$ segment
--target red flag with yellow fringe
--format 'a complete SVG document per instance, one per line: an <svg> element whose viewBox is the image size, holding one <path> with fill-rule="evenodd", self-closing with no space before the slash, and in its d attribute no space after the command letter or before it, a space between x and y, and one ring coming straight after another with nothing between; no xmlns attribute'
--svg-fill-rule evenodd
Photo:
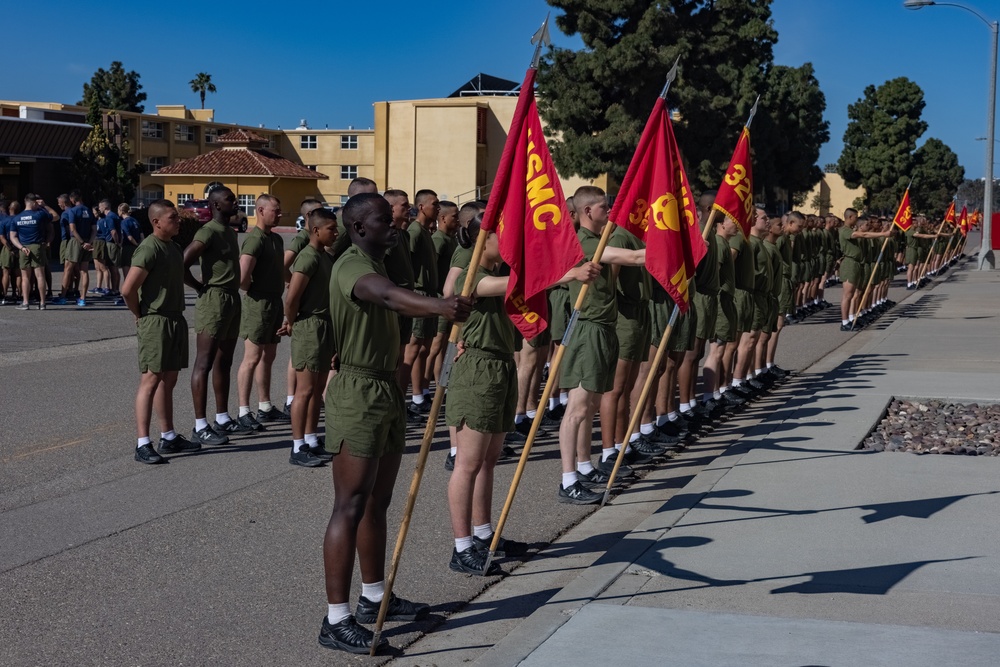
<svg viewBox="0 0 1000 667"><path fill-rule="evenodd" d="M744 126L723 180L719 187L713 207L733 220L743 233L744 237L748 237L754 220L752 161L750 153L750 138L749 129Z"/></svg>
<svg viewBox="0 0 1000 667"><path fill-rule="evenodd" d="M665 100L660 96L653 108L610 214L613 221L646 243L646 268L671 296L681 312L686 312L689 305L688 282L707 249L698 226L698 214L674 135Z"/></svg>
<svg viewBox="0 0 1000 667"><path fill-rule="evenodd" d="M908 231L912 224L912 211L909 196L909 187L904 194L896 214L893 220L894 225L904 232Z"/></svg>
<svg viewBox="0 0 1000 667"><path fill-rule="evenodd" d="M497 232L501 257L511 270L505 301L505 310L526 340L544 331L548 324L547 288L556 282L583 258L583 252L567 209L562 189L543 134L534 95L535 69L529 68L521 88L510 129L480 229Z"/></svg>
<svg viewBox="0 0 1000 667"><path fill-rule="evenodd" d="M963 206L963 208L959 217L958 226L963 236L967 235L969 228L969 220L967 211L967 207Z"/></svg>

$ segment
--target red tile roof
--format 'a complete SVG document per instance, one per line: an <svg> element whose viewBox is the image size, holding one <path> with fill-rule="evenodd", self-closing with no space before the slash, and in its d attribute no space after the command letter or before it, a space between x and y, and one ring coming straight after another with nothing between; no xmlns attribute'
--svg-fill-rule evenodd
<svg viewBox="0 0 1000 667"><path fill-rule="evenodd" d="M251 131L247 131L242 129L236 129L216 137L217 143L247 143L251 142L268 143L267 139Z"/></svg>
<svg viewBox="0 0 1000 667"><path fill-rule="evenodd" d="M327 180L328 176L292 162L266 150L242 148L222 148L193 158L181 161L153 172L153 176L182 175L204 175L221 177L230 176L263 176L322 180Z"/></svg>

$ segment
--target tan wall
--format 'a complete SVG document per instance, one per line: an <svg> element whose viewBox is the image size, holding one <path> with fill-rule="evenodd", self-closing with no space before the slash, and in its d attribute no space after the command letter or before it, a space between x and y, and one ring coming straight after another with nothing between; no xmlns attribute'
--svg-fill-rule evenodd
<svg viewBox="0 0 1000 667"><path fill-rule="evenodd" d="M217 178L181 176L166 176L157 178L163 186L165 198L176 202L179 194L191 194L197 199L203 198L205 189L210 182L217 180L222 182L233 191L237 198L241 195L249 195L255 198L261 194L272 194L281 200L284 213L282 224L293 224L300 203L304 198L316 197L320 194L315 182L307 179L275 179L268 177L221 177Z"/></svg>
<svg viewBox="0 0 1000 667"><path fill-rule="evenodd" d="M358 176L372 178L384 189L376 177L375 158L375 132L371 130L359 130L355 129L337 130L297 129L283 131L277 142L277 152L287 159L305 166L315 166L317 171L328 176L330 180L322 180L317 183L323 200L338 204L342 195L346 196L351 179L341 179L341 166L358 166ZM358 139L358 149L341 149L341 135L355 135ZM317 139L317 149L301 149L301 139L302 135L315 135Z"/></svg>
<svg viewBox="0 0 1000 667"><path fill-rule="evenodd" d="M805 214L824 215L831 213L842 218L846 208L854 207L855 199L864 197L864 188L848 188L840 175L833 173L825 173L823 179L806 195L802 210ZM823 201L821 206L815 206L814 201L818 195Z"/></svg>

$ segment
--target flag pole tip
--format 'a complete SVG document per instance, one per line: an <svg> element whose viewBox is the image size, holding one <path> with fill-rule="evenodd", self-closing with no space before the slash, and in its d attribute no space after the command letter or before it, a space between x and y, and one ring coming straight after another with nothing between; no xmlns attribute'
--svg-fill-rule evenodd
<svg viewBox="0 0 1000 667"><path fill-rule="evenodd" d="M531 69L537 69L540 59L543 46L551 46L551 39L548 27L550 12L548 12L541 26L533 35L531 39L531 44L535 45L535 49L530 66Z"/></svg>
<svg viewBox="0 0 1000 667"><path fill-rule="evenodd" d="M665 84L661 92L660 97L665 99L671 85L674 80L676 79L677 71L680 59L680 55L678 55L672 67L669 71L667 75Z"/></svg>
<svg viewBox="0 0 1000 667"><path fill-rule="evenodd" d="M600 507L604 507L607 503L609 499L610 489L606 488L602 499Z"/></svg>
<svg viewBox="0 0 1000 667"><path fill-rule="evenodd" d="M377 651L380 642L381 634L381 629L374 631L373 642L369 654L370 657L374 657Z"/></svg>
<svg viewBox="0 0 1000 667"><path fill-rule="evenodd" d="M491 549L488 553L481 576L486 577L494 558L494 553Z"/></svg>

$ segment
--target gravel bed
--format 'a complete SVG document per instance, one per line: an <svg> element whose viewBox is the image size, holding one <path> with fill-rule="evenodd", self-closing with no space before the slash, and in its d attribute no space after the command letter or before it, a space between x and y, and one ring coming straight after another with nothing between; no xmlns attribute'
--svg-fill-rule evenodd
<svg viewBox="0 0 1000 667"><path fill-rule="evenodd" d="M860 444L859 449L883 452L911 452L917 454L935 454L985 456L1000 456L1000 404L952 403L932 399L912 400L894 399L889 406L886 415Z"/></svg>

